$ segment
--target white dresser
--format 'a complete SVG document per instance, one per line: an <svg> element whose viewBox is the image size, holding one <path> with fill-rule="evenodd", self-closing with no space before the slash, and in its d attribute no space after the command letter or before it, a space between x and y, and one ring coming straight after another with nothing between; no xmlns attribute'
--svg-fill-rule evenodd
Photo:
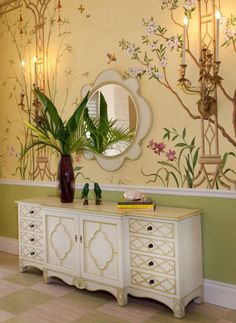
<svg viewBox="0 0 236 323"><path fill-rule="evenodd" d="M127 304L127 295L151 298L162 302L172 309L175 317L182 318L185 314L185 306L192 300L201 303L203 299L202 258L201 237L201 221L200 210L179 208L157 207L156 211L146 210L118 210L115 203L104 201L102 206L94 205L93 201L87 206L83 206L79 200L68 204L62 204L56 196L18 201L19 227L19 252L20 270L24 271L29 266L34 266L42 270L45 282L52 276L60 278L68 284L91 290L106 290L115 296L119 305L123 306Z"/></svg>

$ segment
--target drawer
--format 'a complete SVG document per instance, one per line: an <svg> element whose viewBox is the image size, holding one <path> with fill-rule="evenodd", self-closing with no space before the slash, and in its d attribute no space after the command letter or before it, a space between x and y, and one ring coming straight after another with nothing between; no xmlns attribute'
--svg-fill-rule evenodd
<svg viewBox="0 0 236 323"><path fill-rule="evenodd" d="M35 234L34 232L30 233L22 232L20 234L20 240L21 244L25 244L29 246L33 246L38 248L42 248L43 246L43 239L42 235Z"/></svg>
<svg viewBox="0 0 236 323"><path fill-rule="evenodd" d="M174 223L173 223L158 221L142 220L136 219L130 219L129 224L129 231L133 233L136 233L146 235L151 235L159 238L163 238L174 239L175 235L175 232Z"/></svg>
<svg viewBox="0 0 236 323"><path fill-rule="evenodd" d="M23 231L32 232L38 234L42 234L42 221L40 220L32 219L20 218L20 230Z"/></svg>
<svg viewBox="0 0 236 323"><path fill-rule="evenodd" d="M35 261L39 261L42 262L43 260L43 250L34 247L21 245L20 252L21 252L20 254L21 258L25 258L30 259Z"/></svg>
<svg viewBox="0 0 236 323"><path fill-rule="evenodd" d="M158 273L162 274L175 276L175 262L174 260L166 259L158 257L154 257L154 256L131 253L130 255L131 267L133 268L140 269L154 273Z"/></svg>
<svg viewBox="0 0 236 323"><path fill-rule="evenodd" d="M41 208L39 207L30 206L22 205L20 207L20 214L19 212L20 217L32 218L41 219Z"/></svg>
<svg viewBox="0 0 236 323"><path fill-rule="evenodd" d="M158 255L171 257L175 257L175 247L174 242L170 241L165 241L157 240L150 238L146 237L142 237L131 235L130 238L130 249L136 251L141 251L151 253Z"/></svg>
<svg viewBox="0 0 236 323"><path fill-rule="evenodd" d="M131 272L131 283L132 285L146 288L149 290L166 293L168 294L175 295L176 293L176 280L173 278L169 278L157 275L154 275L150 273L145 273L133 270Z"/></svg>

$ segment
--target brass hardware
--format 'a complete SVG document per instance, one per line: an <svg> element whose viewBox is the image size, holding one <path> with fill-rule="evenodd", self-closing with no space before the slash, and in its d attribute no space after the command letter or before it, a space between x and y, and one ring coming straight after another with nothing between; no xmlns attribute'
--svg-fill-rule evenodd
<svg viewBox="0 0 236 323"><path fill-rule="evenodd" d="M82 240L82 235L80 235L80 243L82 243L83 239Z"/></svg>
<svg viewBox="0 0 236 323"><path fill-rule="evenodd" d="M148 243L148 248L151 249L153 248L153 244L151 242L149 245Z"/></svg>
<svg viewBox="0 0 236 323"><path fill-rule="evenodd" d="M148 264L150 267L154 265L153 261L150 261Z"/></svg>
<svg viewBox="0 0 236 323"><path fill-rule="evenodd" d="M153 280L155 279L150 279L149 284L152 285L153 285L155 281Z"/></svg>
<svg viewBox="0 0 236 323"><path fill-rule="evenodd" d="M148 232L149 231L152 231L153 229L153 227L151 225L147 227Z"/></svg>

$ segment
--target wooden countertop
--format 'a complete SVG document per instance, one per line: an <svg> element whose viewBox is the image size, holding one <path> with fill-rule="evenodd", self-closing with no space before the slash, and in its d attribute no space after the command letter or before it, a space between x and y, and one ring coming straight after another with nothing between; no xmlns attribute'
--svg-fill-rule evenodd
<svg viewBox="0 0 236 323"><path fill-rule="evenodd" d="M73 203L61 203L59 197L45 196L47 197L43 197L24 199L16 201L16 203L21 204L27 204L37 206L42 206L48 208L57 208L64 209L70 211L76 211L88 213L93 213L97 215L101 215L118 216L120 217L125 216L131 216L133 215L143 217L161 219L178 221L193 216L200 214L202 210L198 209L184 208L160 206L157 205L155 211L151 210L139 209L117 209L117 202L103 201L103 205L95 205L95 200L90 200L88 205L83 205L80 199L75 199Z"/></svg>

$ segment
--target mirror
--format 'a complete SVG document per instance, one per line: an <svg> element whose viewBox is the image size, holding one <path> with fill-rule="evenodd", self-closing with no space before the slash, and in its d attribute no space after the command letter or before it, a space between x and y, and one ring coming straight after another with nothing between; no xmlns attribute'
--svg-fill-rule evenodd
<svg viewBox="0 0 236 323"><path fill-rule="evenodd" d="M110 148L100 155L84 154L87 159L95 158L101 167L106 170L113 171L119 168L127 158L133 160L138 158L141 153L141 144L142 140L146 135L151 125L151 111L149 106L142 96L138 93L140 86L139 81L134 78L123 79L121 74L113 70L107 70L98 75L93 85L86 84L82 89L81 92L82 99L90 90L90 96L87 107L91 118L95 118L99 117L99 101L100 93L102 93L105 98L107 105L108 119L115 120L122 126L134 130L134 137L131 143L125 144L117 144Z"/></svg>
<svg viewBox="0 0 236 323"><path fill-rule="evenodd" d="M137 123L137 117L136 108L131 96L125 88L119 85L115 84L107 84L98 88L90 97L87 105L90 118L95 119L99 118L100 114L99 108L100 106L100 94L102 93L107 104L107 114L109 120L116 120L116 126L132 130L135 134ZM114 156L118 155L124 151L129 147L130 143L123 142L118 144L115 144L107 150L103 152L103 155L108 156Z"/></svg>

